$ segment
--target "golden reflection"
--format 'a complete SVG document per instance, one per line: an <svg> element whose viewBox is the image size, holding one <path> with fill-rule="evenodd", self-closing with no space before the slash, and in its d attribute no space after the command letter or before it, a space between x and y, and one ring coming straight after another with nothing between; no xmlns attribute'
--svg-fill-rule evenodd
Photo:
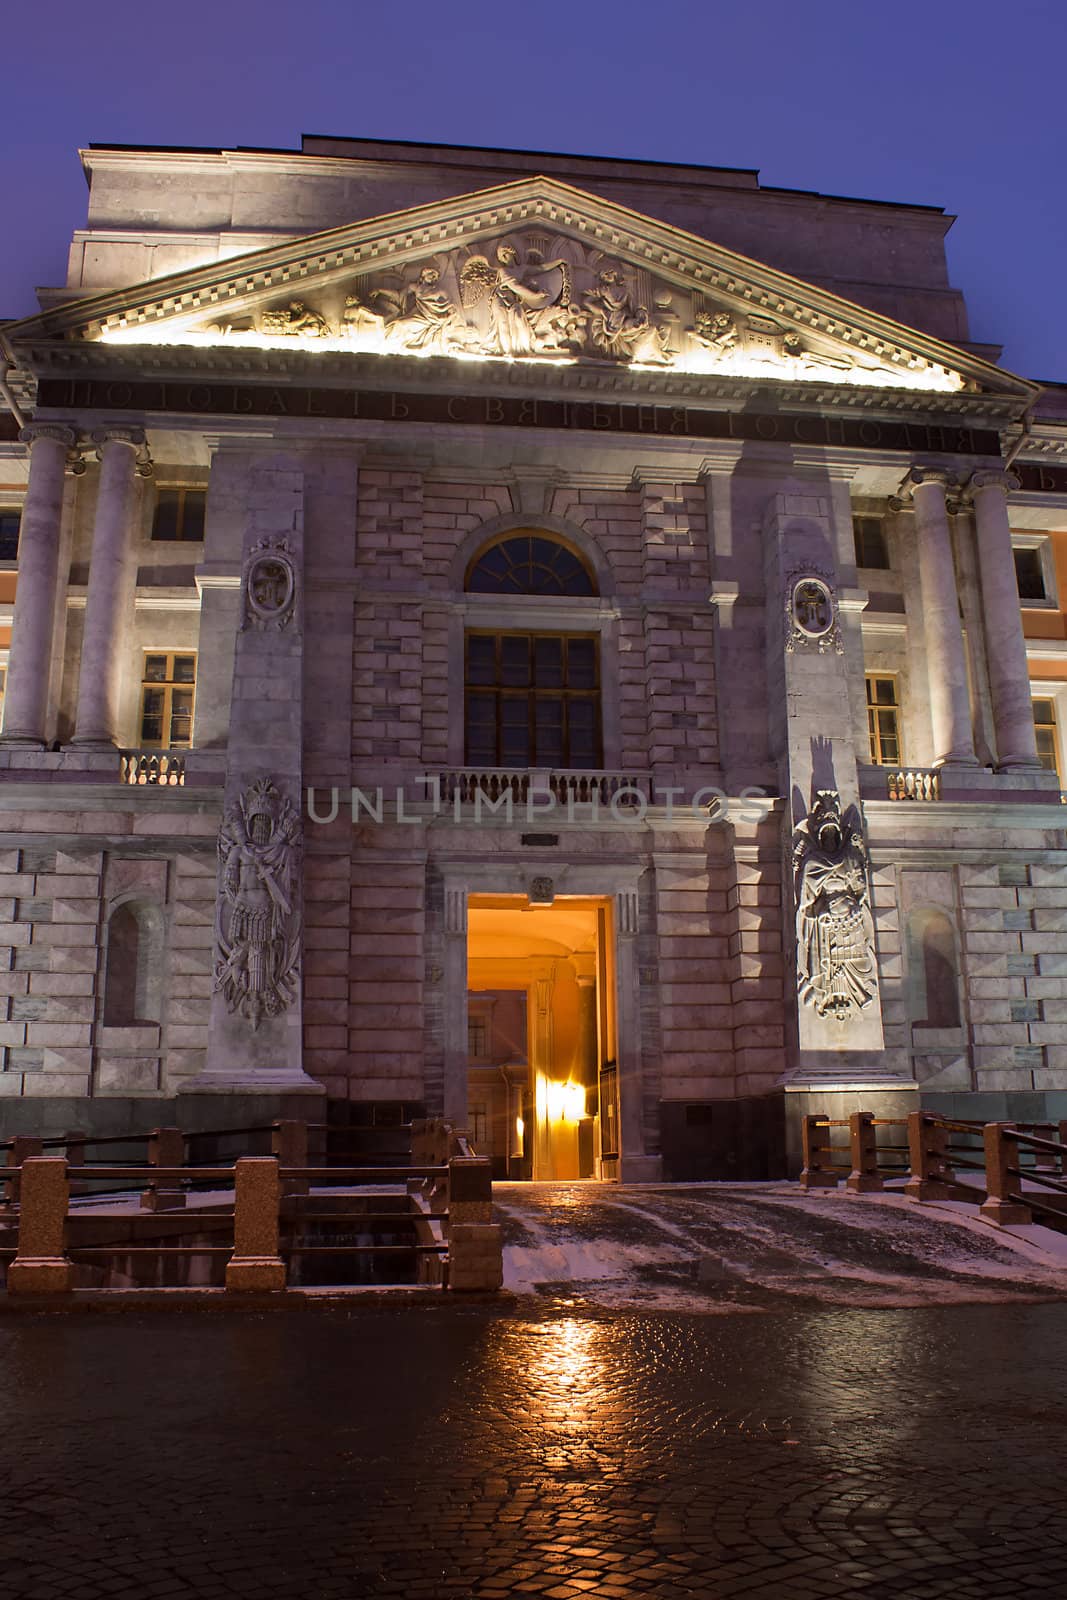
<svg viewBox="0 0 1067 1600"><path fill-rule="evenodd" d="M542 1421L583 1428L601 1416L608 1389L604 1327L595 1321L566 1317L547 1323L528 1323L511 1329L505 1358L522 1372L526 1409Z"/></svg>

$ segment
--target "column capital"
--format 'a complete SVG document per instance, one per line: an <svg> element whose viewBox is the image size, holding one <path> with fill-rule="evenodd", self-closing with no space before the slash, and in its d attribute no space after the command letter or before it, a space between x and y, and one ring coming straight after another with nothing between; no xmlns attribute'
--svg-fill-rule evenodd
<svg viewBox="0 0 1067 1600"><path fill-rule="evenodd" d="M111 444L119 444L127 446L136 451L141 449L145 443L144 430L138 427L122 426L104 426L94 431L91 436L99 457L105 447Z"/></svg>
<svg viewBox="0 0 1067 1600"><path fill-rule="evenodd" d="M942 467L911 467L904 478L895 496L890 499L890 508L895 511L907 509L917 490L922 487L937 485L946 496L958 483L957 475Z"/></svg>
<svg viewBox="0 0 1067 1600"><path fill-rule="evenodd" d="M1015 473L1005 469L978 470L970 476L963 488L965 498L970 499L981 490L992 489L1000 490L1006 496L1021 488L1021 481Z"/></svg>
<svg viewBox="0 0 1067 1600"><path fill-rule="evenodd" d="M69 451L76 449L77 437L75 431L65 424L53 422L30 422L19 431L19 441L32 446L38 439L48 439L63 445Z"/></svg>

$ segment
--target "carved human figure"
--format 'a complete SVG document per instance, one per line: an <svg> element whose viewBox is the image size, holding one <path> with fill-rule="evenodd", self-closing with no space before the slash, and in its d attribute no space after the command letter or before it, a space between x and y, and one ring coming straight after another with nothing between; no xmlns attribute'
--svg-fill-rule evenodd
<svg viewBox="0 0 1067 1600"><path fill-rule="evenodd" d="M507 241L497 246L495 267L482 255L472 255L465 264L460 276L464 307L470 312L486 301L489 319L485 342L488 352L507 356L525 356L564 348L573 336L573 323L577 309L570 304L571 286L569 263L561 257L546 263L538 250L530 249L521 267L517 248Z"/></svg>
<svg viewBox="0 0 1067 1600"><path fill-rule="evenodd" d="M341 320L341 331L344 336L361 345L379 346L383 340L385 325L385 316L369 307L354 293L346 297Z"/></svg>
<svg viewBox="0 0 1067 1600"><path fill-rule="evenodd" d="M407 349L446 354L467 347L471 341L471 333L459 308L448 291L440 285L440 271L434 266L422 268L417 279L405 290L399 313L387 326L387 339Z"/></svg>
<svg viewBox="0 0 1067 1600"><path fill-rule="evenodd" d="M255 1032L264 1016L273 1017L284 1011L294 998L301 937L299 897L300 820L294 808L266 776L252 783L226 813L218 834L218 890L216 920L215 989L223 991L229 1010L247 1019Z"/></svg>
<svg viewBox="0 0 1067 1600"><path fill-rule="evenodd" d="M325 318L308 308L302 300L292 300L287 308L264 312L260 324L262 333L279 333L289 336L326 337L330 330Z"/></svg>
<svg viewBox="0 0 1067 1600"><path fill-rule="evenodd" d="M793 855L796 914L798 989L801 1002L813 1005L818 1015L846 1021L870 1004L876 992L873 918L870 907L866 849L854 807L842 818L837 791L818 791L811 814L795 828Z"/></svg>
<svg viewBox="0 0 1067 1600"><path fill-rule="evenodd" d="M599 272L594 290L586 296L583 303L589 317L589 345L591 353L612 359L628 361L638 359L637 350L648 347L650 334L655 338L647 308L634 304L629 287L621 273L612 267L605 267Z"/></svg>
<svg viewBox="0 0 1067 1600"><path fill-rule="evenodd" d="M847 356L835 357L805 349L801 336L793 332L785 333L783 341L785 356L798 370L802 375L816 377L824 374L831 378L852 369L854 362Z"/></svg>

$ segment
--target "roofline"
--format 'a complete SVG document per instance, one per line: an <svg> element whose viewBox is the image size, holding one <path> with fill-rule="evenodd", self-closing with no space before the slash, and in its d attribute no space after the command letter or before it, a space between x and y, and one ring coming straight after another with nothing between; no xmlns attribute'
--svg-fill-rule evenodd
<svg viewBox="0 0 1067 1600"><path fill-rule="evenodd" d="M316 161L321 157L302 148L305 142L314 139L352 144L369 144L397 150L417 150L505 156L542 157L555 161L575 161L660 170L672 169L695 174L725 173L754 178L759 193L813 198L837 203L858 204L893 209L925 212L947 217L951 225L956 218L939 205L833 194L815 190L760 184L760 168L719 167L680 161L659 161L641 158L531 149L374 138L361 138L338 134L302 133L301 148L244 146L208 147L177 145L141 145L91 141L84 149L88 151L213 156L221 157L229 153L295 157Z"/></svg>

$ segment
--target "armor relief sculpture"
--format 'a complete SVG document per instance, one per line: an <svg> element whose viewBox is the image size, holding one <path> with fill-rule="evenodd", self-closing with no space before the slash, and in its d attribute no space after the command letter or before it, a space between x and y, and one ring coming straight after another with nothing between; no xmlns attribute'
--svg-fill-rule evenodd
<svg viewBox="0 0 1067 1600"><path fill-rule="evenodd" d="M833 588L827 576L814 570L806 570L789 576L785 588L785 651L790 654L799 650L814 649L820 653L830 652L843 653L843 643L840 635L838 602Z"/></svg>
<svg viewBox="0 0 1067 1600"><path fill-rule="evenodd" d="M819 383L932 388L954 391L965 386L960 374L924 362L917 368L870 350L850 349L761 311L736 309L570 237L525 230L470 247L443 250L417 261L323 286L316 300L290 298L228 321L182 318L152 331L131 328L105 336L112 339L188 344L327 349L347 352L566 363L582 360L629 367Z"/></svg>
<svg viewBox="0 0 1067 1600"><path fill-rule="evenodd" d="M268 629L283 630L291 624L296 612L297 591L296 574L288 542L283 538L266 538L256 542L249 550L244 565L242 630L251 627L264 631Z"/></svg>
<svg viewBox="0 0 1067 1600"><path fill-rule="evenodd" d="M874 1000L877 990L873 913L871 909L867 852L857 809L851 805L843 816L837 790L819 790L809 815L793 830L793 864L796 917L797 978L800 1003L811 1007L820 1018L830 1018L845 1024L852 1022Z"/></svg>
<svg viewBox="0 0 1067 1600"><path fill-rule="evenodd" d="M225 813L217 839L218 867L215 938L214 988L224 994L229 1010L247 1021L255 1033L264 1017L273 1018L284 1012L296 997L302 928L300 895L301 825L297 810L266 775L251 783Z"/></svg>

